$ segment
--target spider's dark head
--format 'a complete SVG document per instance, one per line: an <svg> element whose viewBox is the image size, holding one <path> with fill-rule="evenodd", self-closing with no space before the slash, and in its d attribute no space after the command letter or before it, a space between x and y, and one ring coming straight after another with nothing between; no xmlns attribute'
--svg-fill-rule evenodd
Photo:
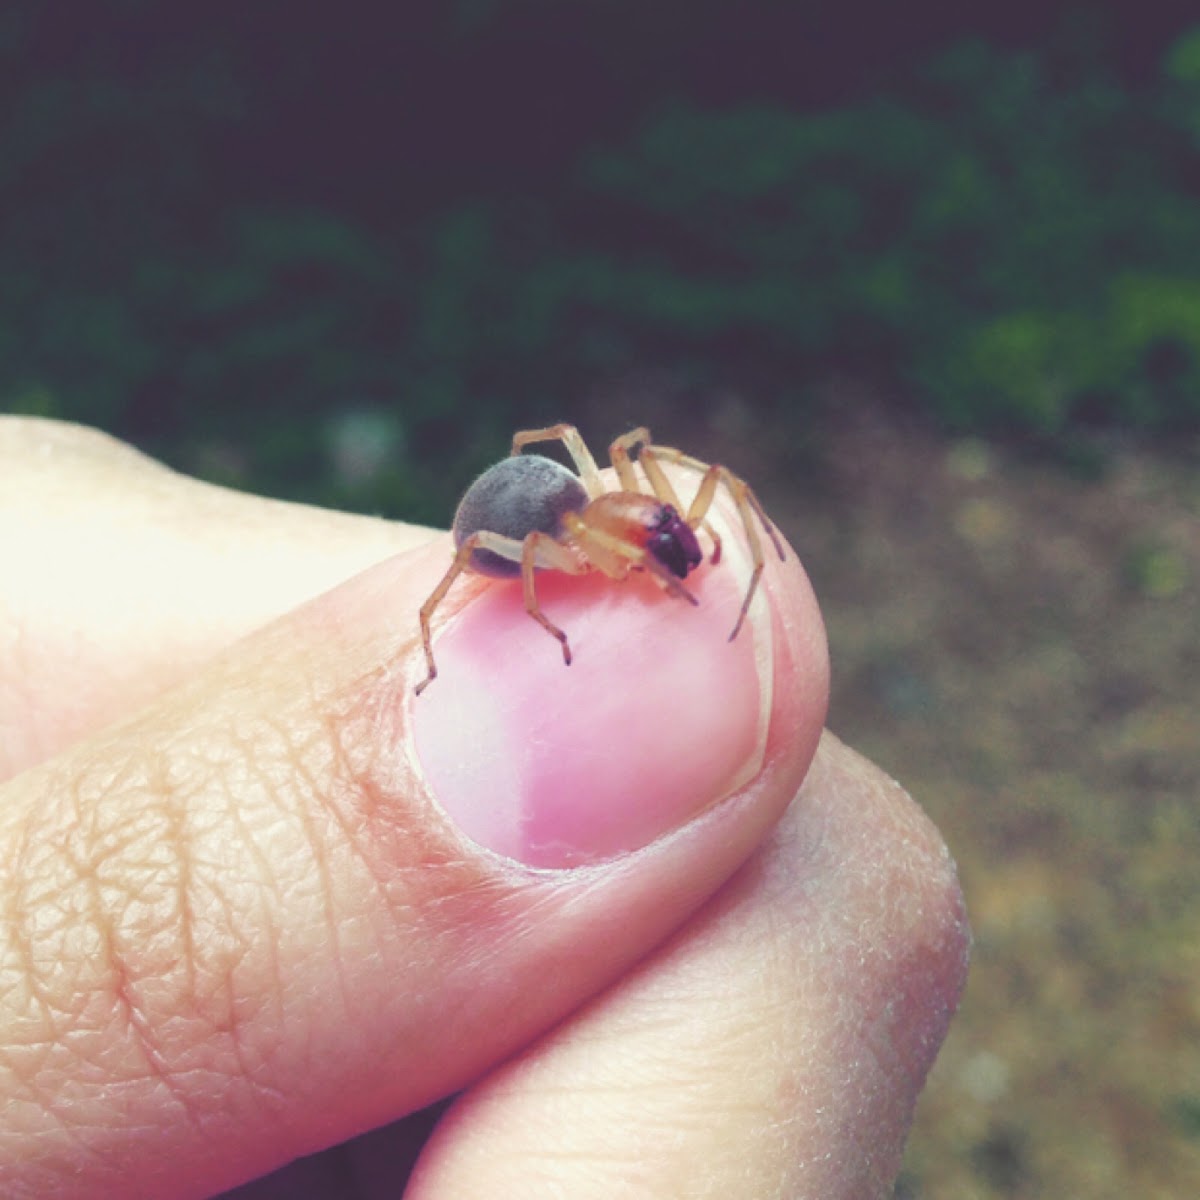
<svg viewBox="0 0 1200 1200"><path fill-rule="evenodd" d="M690 571L701 564L703 556L696 534L671 505L662 505L645 545L648 551L664 566L679 578L685 578Z"/></svg>

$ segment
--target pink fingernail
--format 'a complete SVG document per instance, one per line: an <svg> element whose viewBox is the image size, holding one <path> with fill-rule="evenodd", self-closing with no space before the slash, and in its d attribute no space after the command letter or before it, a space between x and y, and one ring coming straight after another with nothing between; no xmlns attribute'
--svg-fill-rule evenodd
<svg viewBox="0 0 1200 1200"><path fill-rule="evenodd" d="M700 602L697 608L664 594L644 576L618 584L601 577L538 576L542 610L569 635L574 661L566 667L558 643L525 613L519 581L489 584L435 639L439 675L423 694L410 700L416 753L435 798L469 838L488 849L534 867L565 867L605 859L642 847L693 817L752 778L761 765L771 695L770 617L763 595L754 601L751 618L733 643L727 641L744 592L745 575L726 562L688 578Z"/></svg>

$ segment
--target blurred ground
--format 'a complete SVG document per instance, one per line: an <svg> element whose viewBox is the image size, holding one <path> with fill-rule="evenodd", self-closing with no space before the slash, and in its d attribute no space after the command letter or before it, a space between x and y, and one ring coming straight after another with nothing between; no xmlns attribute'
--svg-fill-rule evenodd
<svg viewBox="0 0 1200 1200"><path fill-rule="evenodd" d="M898 1194L908 1200L1200 1197L1200 604L1200 444L1152 450L1103 440L1069 464L910 426L859 395L839 395L819 435L807 451L740 419L738 405L716 406L687 436L688 447L742 467L806 562L825 612L835 664L831 728L904 782L937 821L958 861L977 941L964 1003L923 1099ZM663 413L672 441L686 435Z"/></svg>
<svg viewBox="0 0 1200 1200"><path fill-rule="evenodd" d="M1114 445L1098 447L1087 480L1052 462L1031 462L976 442L953 442L894 423L856 402L857 419L834 422L816 475L798 501L788 501L787 478L763 478L773 511L801 551L823 602L835 661L831 727L905 783L940 825L959 863L977 942L966 998L921 1107L900 1194L912 1198L1074 1197L1200 1197L1200 605L1200 484L1195 445L1177 455Z"/></svg>

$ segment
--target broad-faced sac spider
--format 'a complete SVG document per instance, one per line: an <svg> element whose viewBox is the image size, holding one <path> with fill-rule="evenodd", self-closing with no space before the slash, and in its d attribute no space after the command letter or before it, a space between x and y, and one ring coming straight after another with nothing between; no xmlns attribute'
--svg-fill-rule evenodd
<svg viewBox="0 0 1200 1200"><path fill-rule="evenodd" d="M720 464L707 464L676 449L652 444L649 430L640 427L614 440L608 451L620 488L607 491L594 458L574 426L561 424L514 434L510 457L489 468L471 485L458 506L452 529L457 549L453 563L420 610L420 625L428 675L415 689L419 696L438 675L432 647L431 619L456 580L464 571L499 578L522 578L526 612L561 644L565 665L573 661L568 636L541 611L534 584L538 570L579 575L599 571L615 581L625 580L633 570L646 572L669 594L697 606L698 600L681 581L704 560L696 531L703 529L712 543L711 563L721 561L721 538L706 519L720 484L727 489L741 517L752 562L750 580L729 641L740 632L765 567L756 518L781 560L785 557L782 541L749 485ZM701 479L686 514L663 467L664 462L695 470ZM560 441L575 464L577 474L550 458L521 452L531 444ZM634 466L635 453L652 493L643 493Z"/></svg>

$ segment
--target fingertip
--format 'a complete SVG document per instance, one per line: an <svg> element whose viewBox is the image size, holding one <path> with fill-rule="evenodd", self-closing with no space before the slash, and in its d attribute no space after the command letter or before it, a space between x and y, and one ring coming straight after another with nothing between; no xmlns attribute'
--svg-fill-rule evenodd
<svg viewBox="0 0 1200 1200"><path fill-rule="evenodd" d="M569 633L573 650L569 668L543 630L526 616L518 587L492 586L472 602L437 645L439 680L412 707L412 728L418 758L435 797L467 836L482 846L533 867L562 867L609 858L649 843L737 787L762 762L762 692L753 638L731 646L713 637L718 621L710 605L691 608L639 579L617 587L600 577L581 580L551 577L540 588L543 603Z"/></svg>
<svg viewBox="0 0 1200 1200"><path fill-rule="evenodd" d="M837 982L831 1007L855 1014L833 1022L848 1040L833 1050L851 1056L867 1045L876 1055L854 1079L864 1097L892 1097L897 1107L896 1146L900 1144L912 1107L945 1036L965 986L972 942L966 908L953 857L933 822L901 785L827 733L790 825L794 836L814 847L810 878L820 922L819 938L827 948L826 973Z"/></svg>
<svg viewBox="0 0 1200 1200"><path fill-rule="evenodd" d="M488 849L534 867L566 867L605 859L640 848L738 790L762 770L767 753L811 758L824 713L828 669L820 619L806 579L795 562L767 570L759 593L734 636L727 633L743 602L751 567L734 552L719 569L708 565L692 578L697 607L686 606L639 575L617 584L599 575L575 578L547 573L538 576L539 603L570 636L573 665L565 672L543 630L525 612L520 586L506 582L485 584L443 630L436 643L439 681L410 706L415 752L431 792L469 838Z"/></svg>

